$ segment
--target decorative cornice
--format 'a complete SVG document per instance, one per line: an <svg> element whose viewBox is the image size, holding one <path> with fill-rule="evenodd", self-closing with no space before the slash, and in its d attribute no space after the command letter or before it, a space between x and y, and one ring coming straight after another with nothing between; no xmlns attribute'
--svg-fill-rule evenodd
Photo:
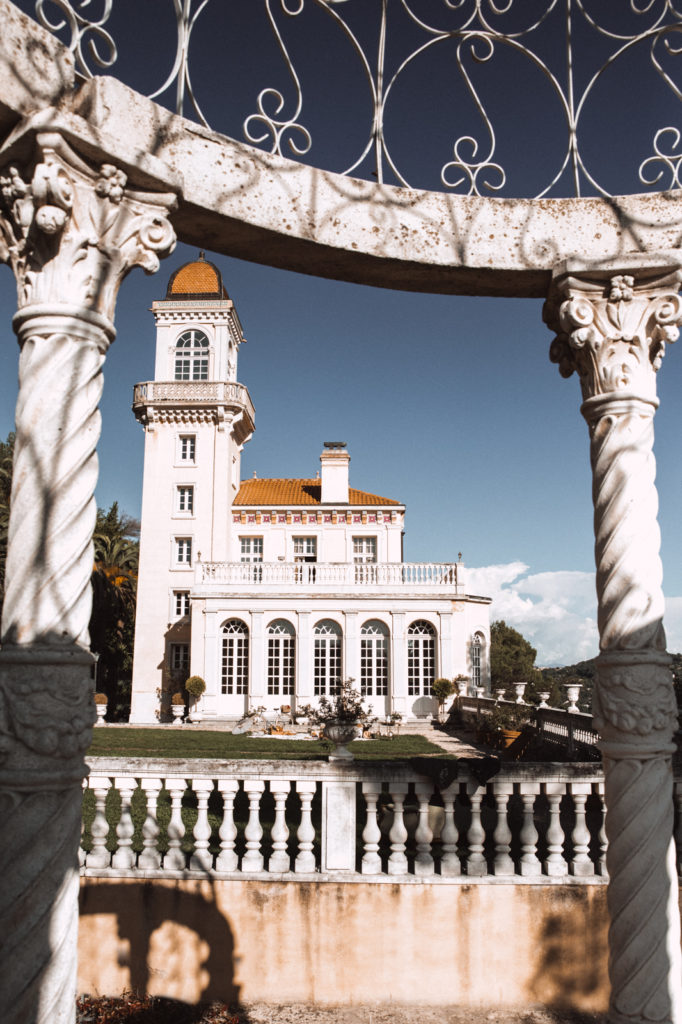
<svg viewBox="0 0 682 1024"><path fill-rule="evenodd" d="M643 268L629 267L629 273L613 273L593 271L566 272L555 278L551 294L544 306L544 320L557 334L550 348L550 360L558 364L561 375L568 378L574 371L579 375L584 401L604 396L637 398L656 405L656 374L664 357L666 345L677 339L682 318L682 300L678 293L682 277L679 267L652 268L645 264Z"/></svg>

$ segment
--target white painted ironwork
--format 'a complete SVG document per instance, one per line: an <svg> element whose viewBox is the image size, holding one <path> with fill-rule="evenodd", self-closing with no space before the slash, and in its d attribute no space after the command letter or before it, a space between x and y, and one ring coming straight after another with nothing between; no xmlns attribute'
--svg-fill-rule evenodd
<svg viewBox="0 0 682 1024"><path fill-rule="evenodd" d="M631 0L617 11L579 0L547 0L530 11L520 0L498 3L481 0L442 0L427 13L413 0L359 0L262 0L262 12L275 40L288 86L273 87L279 70L273 66L272 77L254 98L255 110L243 115L243 134L249 143L295 159L306 156L320 142L307 124L299 47L312 45L309 13L322 12L338 32L339 47L350 47L369 95L364 141L342 172L412 186L392 151L388 123L396 105L402 103L412 75L445 51L452 54L457 80L469 102L471 113L453 94L442 97L443 107L452 106L455 137L444 146L440 180L444 188L470 196L502 191L507 177L495 128L498 117L488 98L505 56L543 76L558 120L563 124L563 149L538 197L548 194L567 175L574 195L584 192L608 193L581 146L580 127L592 104L598 104L605 78L632 59L648 60L655 78L665 83L673 104L682 97L682 87L673 73L682 18L672 2L644 3ZM109 28L115 0L104 0L99 13L89 10L89 0L36 0L35 11L42 25L61 36L73 53L78 73L87 79L112 67L118 59L117 46ZM149 96L173 103L175 110L210 126L193 87L190 66L190 40L200 17L207 9L211 0L172 0L176 31L176 50L170 73ZM645 186L680 187L680 133L677 126L656 127L650 156L641 161L638 178ZM235 27L236 7L211 8L227 38Z"/></svg>

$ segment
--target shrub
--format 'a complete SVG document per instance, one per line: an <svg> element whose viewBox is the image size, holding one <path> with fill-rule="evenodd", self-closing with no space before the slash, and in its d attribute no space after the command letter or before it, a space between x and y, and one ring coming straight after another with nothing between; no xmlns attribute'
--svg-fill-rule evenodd
<svg viewBox="0 0 682 1024"><path fill-rule="evenodd" d="M98 705L108 705L108 700L107 695L101 692L96 692L94 696L95 703Z"/></svg>
<svg viewBox="0 0 682 1024"><path fill-rule="evenodd" d="M444 705L446 699L455 692L455 686L454 682L446 678L441 677L435 680L432 685L432 694L437 699L440 706Z"/></svg>
<svg viewBox="0 0 682 1024"><path fill-rule="evenodd" d="M173 694L171 701L171 705L184 705L185 701L183 696L179 691Z"/></svg>
<svg viewBox="0 0 682 1024"><path fill-rule="evenodd" d="M185 688L190 695L191 696L196 699L200 698L206 689L206 682L199 676L190 676L185 683Z"/></svg>

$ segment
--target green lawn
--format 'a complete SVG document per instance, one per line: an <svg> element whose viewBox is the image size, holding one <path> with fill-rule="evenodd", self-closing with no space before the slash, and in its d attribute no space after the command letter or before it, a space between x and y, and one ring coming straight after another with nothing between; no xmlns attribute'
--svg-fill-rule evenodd
<svg viewBox="0 0 682 1024"><path fill-rule="evenodd" d="M98 728L94 730L92 743L87 756L172 758L321 760L325 759L331 749L329 741L308 741L286 740L263 737L235 736L226 732L198 730L187 728L138 729L132 727L123 729ZM352 742L349 747L358 761L404 759L416 756L431 755L449 756L441 749L420 735L400 735L393 738Z"/></svg>

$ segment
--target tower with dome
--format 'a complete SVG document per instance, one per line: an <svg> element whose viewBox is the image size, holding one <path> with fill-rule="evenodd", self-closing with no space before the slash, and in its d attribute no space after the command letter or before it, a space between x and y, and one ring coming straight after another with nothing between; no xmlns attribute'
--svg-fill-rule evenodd
<svg viewBox="0 0 682 1024"><path fill-rule="evenodd" d="M471 688L489 688L489 598L467 595L462 563L405 563L402 558L405 505L400 501L350 486L350 456L343 441L324 441L318 474L299 479L241 480L241 451L255 429L255 412L247 388L237 380L238 352L245 339L237 311L223 284L221 271L201 253L171 275L165 298L152 304L157 334L154 380L135 385L133 411L146 431L138 593L130 722L151 723L168 718L172 693L181 692L188 674L200 675L207 683L200 710L206 720L234 722L256 705L271 711L313 703L343 678L351 677L379 717L398 710L405 719L429 717L437 708L430 686L436 676L467 675Z"/></svg>

